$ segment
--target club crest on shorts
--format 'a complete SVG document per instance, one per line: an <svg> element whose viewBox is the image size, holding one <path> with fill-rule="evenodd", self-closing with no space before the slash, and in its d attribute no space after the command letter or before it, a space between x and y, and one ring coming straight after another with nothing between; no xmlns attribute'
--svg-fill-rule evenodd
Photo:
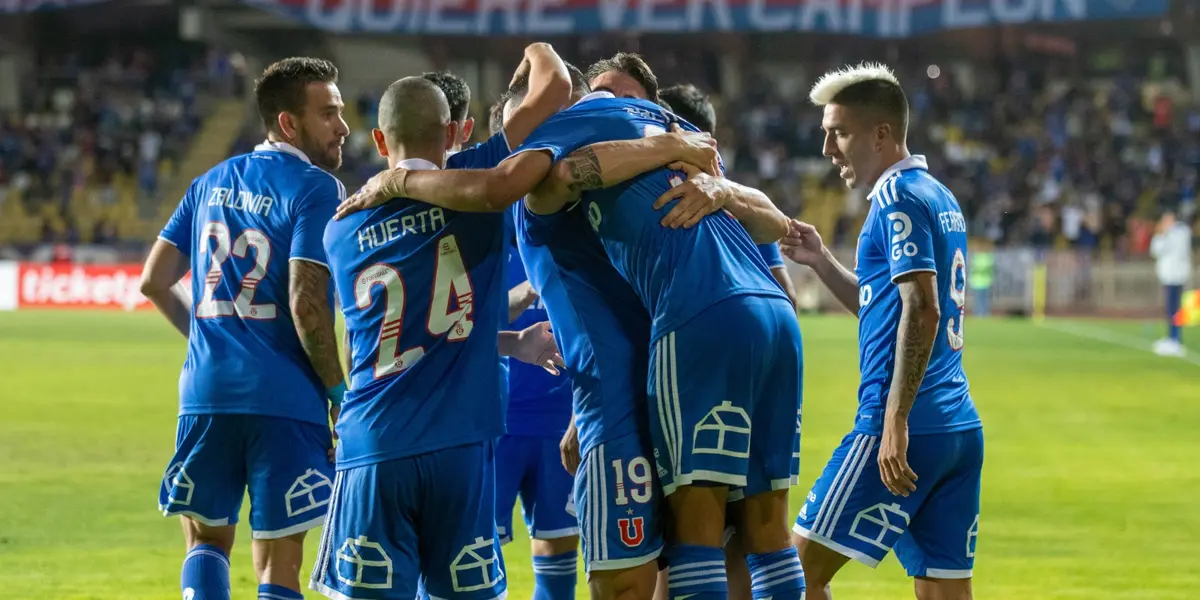
<svg viewBox="0 0 1200 600"><path fill-rule="evenodd" d="M622 543L626 546L631 548L639 546L645 540L644 523L644 517L638 517L624 518L618 519L618 526Z"/></svg>

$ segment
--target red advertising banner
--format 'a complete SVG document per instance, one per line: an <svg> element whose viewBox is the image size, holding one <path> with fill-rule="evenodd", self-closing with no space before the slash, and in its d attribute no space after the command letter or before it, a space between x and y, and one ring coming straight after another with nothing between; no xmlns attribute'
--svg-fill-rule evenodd
<svg viewBox="0 0 1200 600"><path fill-rule="evenodd" d="M141 310L154 308L140 292L142 265L133 264L117 265L80 265L65 263L20 263L17 272L16 282L17 288L16 309L39 308L68 308Z"/></svg>

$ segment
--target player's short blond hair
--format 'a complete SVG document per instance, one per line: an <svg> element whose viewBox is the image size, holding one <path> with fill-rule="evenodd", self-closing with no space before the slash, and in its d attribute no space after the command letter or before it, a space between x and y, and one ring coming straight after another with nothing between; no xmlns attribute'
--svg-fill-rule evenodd
<svg viewBox="0 0 1200 600"><path fill-rule="evenodd" d="M812 88L809 99L818 106L834 104L847 107L862 115L868 115L878 123L887 123L892 129L892 135L902 143L906 138L909 121L909 105L903 90L894 72L884 64L865 62L858 65L835 70L823 75Z"/></svg>
<svg viewBox="0 0 1200 600"><path fill-rule="evenodd" d="M814 85L810 92L809 98L815 105L822 106L832 103L837 96L847 89L858 84L870 82L879 82L900 87L900 83L891 68L881 63L863 62L856 66L849 66L831 71L823 75Z"/></svg>

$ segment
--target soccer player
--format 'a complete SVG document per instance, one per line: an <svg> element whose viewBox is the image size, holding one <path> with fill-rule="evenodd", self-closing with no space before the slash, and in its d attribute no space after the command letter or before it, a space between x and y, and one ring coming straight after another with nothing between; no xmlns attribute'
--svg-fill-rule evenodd
<svg viewBox="0 0 1200 600"><path fill-rule="evenodd" d="M511 206L521 257L553 323L575 391L576 436L566 435L563 446L582 443L582 468L575 481L575 503L584 540L585 561L593 599L649 598L654 587L655 562L662 548L657 495L654 488L645 415L645 373L650 330L649 317L631 287L615 271L577 204L566 210L566 198L552 198L553 205L536 210L538 197L532 194L526 202ZM692 134L596 144L587 156L577 156L580 169L587 170L593 156L600 165L618 166L593 173L603 180L626 179L676 159L712 164L716 153L708 137ZM496 124L522 102L524 91L518 88L501 100L492 116ZM578 457L564 457L564 464L573 474L580 465Z"/></svg>
<svg viewBox="0 0 1200 600"><path fill-rule="evenodd" d="M590 191L577 206L584 211L618 272L631 284L653 320L648 394L657 471L669 500L678 543L669 551L672 597L725 598L726 582L722 548L726 500L744 496L747 505L739 530L745 534L756 595L798 599L803 590L803 574L785 526L797 412L800 406L800 335L794 312L753 245L782 237L788 221L760 191L748 190L722 212L713 213L688 230L667 227L654 201L682 179L677 172L658 169L611 188ZM596 97L552 117L512 157L494 169L440 173L402 172L383 174L339 208L339 214L369 202L383 190L394 190L461 210L502 210L536 187L558 159L598 141L635 139L665 132L675 117L658 105L640 98L657 99L657 82L646 63L637 55L619 54L590 68L591 85L628 98ZM580 191L604 186L591 156L553 170L568 172L568 189ZM696 169L688 177L704 175Z"/></svg>
<svg viewBox="0 0 1200 600"><path fill-rule="evenodd" d="M306 531L322 524L331 496L330 415L334 418L346 388L337 352L329 275L321 236L345 190L329 172L341 166L343 140L348 136L334 64L315 58L289 58L270 65L256 84L255 96L268 138L251 153L230 158L195 180L155 243L145 265L141 290L188 341L187 357L180 379L180 412L175 453L162 480L158 502L165 515L180 515L188 551L180 577L184 597L199 600L230 598L229 557L243 495L250 493L253 560L259 583L258 598L301 598L298 575ZM190 268L193 274L191 296L175 285Z"/></svg>
<svg viewBox="0 0 1200 600"><path fill-rule="evenodd" d="M786 256L813 269L838 300L859 317L860 368L859 407L852 432L845 437L807 497L794 526L795 538L809 584L809 598L829 598L828 583L851 557L874 568L892 548L914 582L918 599L969 599L978 525L983 436L962 364L967 242L965 220L952 193L928 173L924 157L909 154L906 144L908 102L896 78L885 65L865 64L825 74L812 89L810 99L823 108L824 150L850 188L869 187L870 208L859 239L854 272L837 263L813 226L793 221L791 231L781 244Z"/></svg>
<svg viewBox="0 0 1200 600"><path fill-rule="evenodd" d="M338 463L331 510L310 586L328 596L412 600L421 586L431 597L482 600L504 597L507 585L495 529L495 441L504 431L499 355L508 355L553 370L554 345L545 322L518 333L499 333L507 295L503 277L506 244L510 231L502 216L461 214L402 197L377 208L328 225L324 238L352 346L351 388L338 422ZM423 77L409 77L393 83L381 99L375 143L392 168L423 169L493 166L509 154L508 142L519 143L533 128L567 101L570 83L563 63L548 45L536 44L526 52L533 94L504 132L475 147L445 158L459 136L443 92Z"/></svg>
<svg viewBox="0 0 1200 600"><path fill-rule="evenodd" d="M681 84L662 89L659 97L676 115L694 125L701 131L716 136L716 111L706 95L691 84ZM758 247L773 276L788 296L794 307L797 303L797 298L789 275L777 242L761 244ZM684 182L683 186L694 186L694 183Z"/></svg>
<svg viewBox="0 0 1200 600"><path fill-rule="evenodd" d="M442 72L426 72L421 75L439 87L446 97L450 109L451 119L458 124L459 136L451 148L451 153L461 151L463 145L469 141L474 131L475 120L468 114L471 100L471 91L465 80L458 76L447 71Z"/></svg>

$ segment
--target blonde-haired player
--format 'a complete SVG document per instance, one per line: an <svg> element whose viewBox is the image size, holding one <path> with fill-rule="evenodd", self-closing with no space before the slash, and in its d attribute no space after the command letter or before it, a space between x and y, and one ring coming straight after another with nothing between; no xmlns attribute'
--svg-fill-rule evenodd
<svg viewBox="0 0 1200 600"><path fill-rule="evenodd" d="M971 398L962 364L967 242L965 219L953 194L928 173L924 157L910 155L907 148L908 102L892 70L880 64L865 64L828 73L815 84L810 99L824 109L825 152L849 187L870 186L870 208L859 239L854 271L844 268L825 247L813 226L795 221L780 246L788 258L811 267L842 304L859 316L860 366L859 408L852 432L845 437L807 497L796 521L794 539L806 574L809 598L830 598L828 583L851 557L874 568L893 548L914 582L920 600L969 599L978 522L983 443L981 423Z"/></svg>

